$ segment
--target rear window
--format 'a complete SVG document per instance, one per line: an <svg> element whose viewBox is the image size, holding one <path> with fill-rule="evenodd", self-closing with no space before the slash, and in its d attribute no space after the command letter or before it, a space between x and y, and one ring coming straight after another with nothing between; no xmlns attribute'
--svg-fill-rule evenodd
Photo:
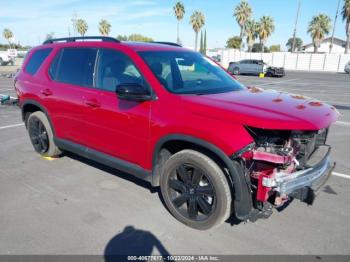
<svg viewBox="0 0 350 262"><path fill-rule="evenodd" d="M93 87L93 75L95 64L97 49L89 48L64 48L56 57L50 67L49 73L53 80L60 82L82 86Z"/></svg>
<svg viewBox="0 0 350 262"><path fill-rule="evenodd" d="M41 65L50 53L52 50L52 48L45 48L47 49L42 49L35 51L33 55L30 58L25 68L25 71L30 74L33 75L37 72Z"/></svg>

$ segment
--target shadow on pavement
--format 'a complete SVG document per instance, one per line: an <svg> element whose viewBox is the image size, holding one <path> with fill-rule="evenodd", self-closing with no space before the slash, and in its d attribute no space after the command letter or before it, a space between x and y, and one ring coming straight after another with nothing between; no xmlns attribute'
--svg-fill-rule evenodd
<svg viewBox="0 0 350 262"><path fill-rule="evenodd" d="M134 256L149 256L153 254L160 255L165 257L170 255L166 248L162 244L156 236L150 232L144 230L136 229L132 226L126 226L123 231L112 238L108 243L105 249L104 253L104 257L106 262L117 261L118 257L116 256L125 256L129 255ZM153 253L156 248L157 252Z"/></svg>
<svg viewBox="0 0 350 262"><path fill-rule="evenodd" d="M118 170L91 160L70 152L64 152L64 156L79 161L88 165L95 168L99 169L112 175L117 176L121 178L134 183L147 189L153 194L153 193L157 193L161 202L165 209L167 209L169 213L170 212L164 201L159 187L154 187L148 182L138 178L130 174L124 173ZM230 218L225 222L229 224L232 226L238 225L243 222L242 221L236 218L234 214L231 214Z"/></svg>
<svg viewBox="0 0 350 262"><path fill-rule="evenodd" d="M73 153L69 152L64 152L64 156L65 156L78 161L86 164L92 167L96 168L113 175L129 181L134 183L147 189L152 193L156 193L158 192L158 188L154 187L148 182L138 178L130 174L124 173L123 172L108 166L99 163L89 159L85 158Z"/></svg>

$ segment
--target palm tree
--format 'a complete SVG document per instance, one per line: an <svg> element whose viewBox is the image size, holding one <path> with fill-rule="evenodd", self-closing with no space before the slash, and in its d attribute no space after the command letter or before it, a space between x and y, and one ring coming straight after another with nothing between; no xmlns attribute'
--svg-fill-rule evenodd
<svg viewBox="0 0 350 262"><path fill-rule="evenodd" d="M180 22L183 18L185 14L185 8L183 3L181 2L177 2L173 8L175 15L177 19L177 43L180 44L181 44L181 41L179 35L179 26Z"/></svg>
<svg viewBox="0 0 350 262"><path fill-rule="evenodd" d="M245 33L245 28L247 21L249 21L252 14L252 9L248 3L244 0L242 0L238 6L234 9L234 16L241 29L240 34L242 41Z"/></svg>
<svg viewBox="0 0 350 262"><path fill-rule="evenodd" d="M346 33L347 37L346 44L345 53L347 54L349 50L350 46L350 0L344 0L344 5L342 9L342 12L343 20L346 21Z"/></svg>
<svg viewBox="0 0 350 262"><path fill-rule="evenodd" d="M85 20L81 19L78 19L76 22L76 24L77 30L80 35L84 37L88 29L88 26Z"/></svg>
<svg viewBox="0 0 350 262"><path fill-rule="evenodd" d="M274 32L275 28L274 21L272 17L268 16L263 16L260 20L258 24L258 34L260 42L260 47L262 52L263 50L263 48L269 36Z"/></svg>
<svg viewBox="0 0 350 262"><path fill-rule="evenodd" d="M190 19L190 23L192 24L193 29L195 32L195 50L197 51L198 33L200 30L205 24L205 18L204 14L200 11L196 11L191 15Z"/></svg>
<svg viewBox="0 0 350 262"><path fill-rule="evenodd" d="M99 23L99 30L100 34L104 36L108 36L110 32L111 28L111 24L106 20L105 19L101 19Z"/></svg>
<svg viewBox="0 0 350 262"><path fill-rule="evenodd" d="M314 52L317 53L319 48L320 44L325 37L327 35L328 35L331 29L331 21L330 17L324 14L320 14L318 15L313 17L309 24L307 33L310 33L314 46Z"/></svg>
<svg viewBox="0 0 350 262"><path fill-rule="evenodd" d="M8 41L10 49L11 49L11 38L13 38L13 34L11 30L6 28L6 29L3 30L3 37Z"/></svg>
<svg viewBox="0 0 350 262"><path fill-rule="evenodd" d="M248 47L248 52L251 52L253 47L254 43L258 36L258 24L254 21L256 20L248 20L245 26L246 37L247 37L246 39Z"/></svg>

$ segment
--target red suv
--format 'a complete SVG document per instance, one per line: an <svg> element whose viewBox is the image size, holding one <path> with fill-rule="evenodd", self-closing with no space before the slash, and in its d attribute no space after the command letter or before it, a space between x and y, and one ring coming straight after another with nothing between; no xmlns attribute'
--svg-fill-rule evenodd
<svg viewBox="0 0 350 262"><path fill-rule="evenodd" d="M170 43L140 43L122 42L106 37L87 37L82 38L68 38L48 40L42 45L31 50L15 80L15 85L23 118L35 151L44 156L58 156L63 151L70 151L149 181L154 186L159 186L167 207L174 217L188 226L204 230L223 223L233 213L239 220L252 221L270 216L273 207L281 207L294 197L311 205L315 196L314 191L324 184L334 166L330 160L330 147L326 143L328 128L339 117L336 109L329 105L303 96L243 86L212 60L198 53Z"/></svg>

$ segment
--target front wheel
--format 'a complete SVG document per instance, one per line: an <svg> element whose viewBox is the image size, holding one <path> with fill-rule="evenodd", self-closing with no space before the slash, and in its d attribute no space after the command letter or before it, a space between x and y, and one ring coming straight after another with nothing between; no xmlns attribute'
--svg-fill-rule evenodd
<svg viewBox="0 0 350 262"><path fill-rule="evenodd" d="M196 229L205 230L221 224L228 219L231 213L231 191L227 179L222 170L211 158L199 152L192 150L182 150L169 158L165 164L160 179L161 193L168 208L172 215L178 220L186 225Z"/></svg>

